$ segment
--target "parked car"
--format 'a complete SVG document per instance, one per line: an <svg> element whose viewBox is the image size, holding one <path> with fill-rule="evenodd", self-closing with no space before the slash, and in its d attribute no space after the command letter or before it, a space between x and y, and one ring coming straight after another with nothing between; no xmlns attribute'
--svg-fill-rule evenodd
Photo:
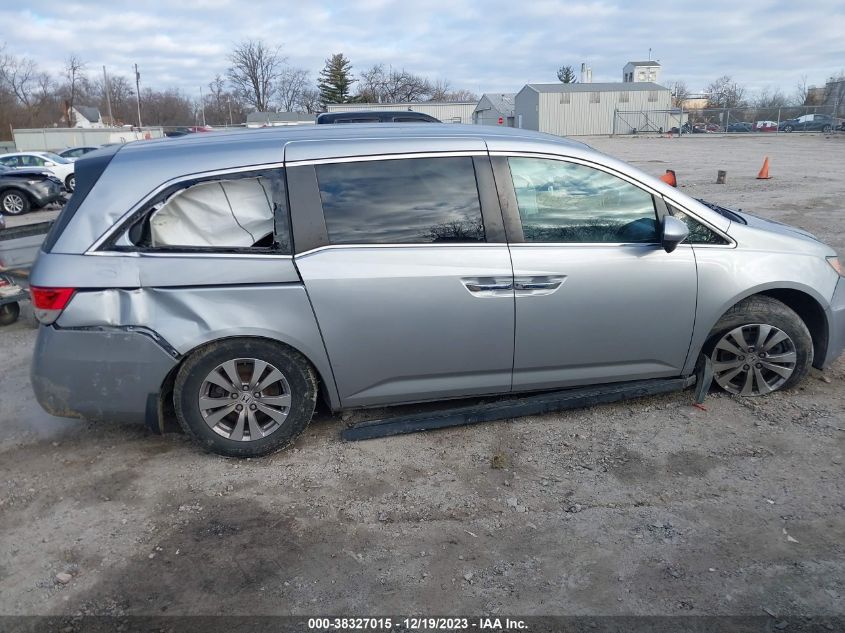
<svg viewBox="0 0 845 633"><path fill-rule="evenodd" d="M77 147L68 148L57 152L58 155L70 160L74 160L92 151L99 149L99 146L79 146Z"/></svg>
<svg viewBox="0 0 845 633"><path fill-rule="evenodd" d="M316 118L316 124L355 123L388 123L392 122L399 123L426 122L439 123L439 120L427 114L411 111L355 111L351 112L338 112L322 113Z"/></svg>
<svg viewBox="0 0 845 633"><path fill-rule="evenodd" d="M753 397L796 386L812 367L827 367L845 348L845 271L834 250L804 231L749 214L706 205L631 166L577 142L519 129L431 124L270 128L124 145L79 162L79 186L46 240L31 274L33 304L40 326L32 363L32 386L41 405L54 415L144 421L156 426L169 409L199 444L222 455L259 456L288 445L307 427L319 396L332 410L691 376L702 354L712 362L716 383L730 393Z"/></svg>
<svg viewBox="0 0 845 633"><path fill-rule="evenodd" d="M0 165L0 213L8 215L20 215L33 209L37 209L62 199L62 183L51 173L43 169L21 168L13 169Z"/></svg>
<svg viewBox="0 0 845 633"><path fill-rule="evenodd" d="M754 127L754 131L759 132L778 132L778 126L777 122L768 120L763 120L755 122Z"/></svg>
<svg viewBox="0 0 845 633"><path fill-rule="evenodd" d="M39 168L50 172L61 181L68 192L73 192L75 188L74 162L70 160L53 153L33 151L34 152L25 152L9 153L0 155L0 165L14 169L21 168Z"/></svg>
<svg viewBox="0 0 845 633"><path fill-rule="evenodd" d="M735 122L728 125L727 132L732 133L748 133L753 132L754 128L752 124L748 122Z"/></svg>
<svg viewBox="0 0 845 633"><path fill-rule="evenodd" d="M834 128L836 123L832 116L821 114L808 114L799 117L782 121L778 127L779 130L784 132L801 131L820 131L826 133L831 132Z"/></svg>

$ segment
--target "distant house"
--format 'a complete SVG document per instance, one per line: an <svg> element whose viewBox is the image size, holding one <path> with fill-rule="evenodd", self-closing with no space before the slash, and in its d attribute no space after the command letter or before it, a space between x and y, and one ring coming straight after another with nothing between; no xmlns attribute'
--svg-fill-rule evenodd
<svg viewBox="0 0 845 633"><path fill-rule="evenodd" d="M501 125L511 127L515 127L514 110L514 103L515 93L485 93L481 98L473 113L473 123L483 125Z"/></svg>
<svg viewBox="0 0 845 633"><path fill-rule="evenodd" d="M97 128L102 128L106 127L101 114L98 108L90 106L83 106L74 106L71 110L71 115L73 123L73 127L86 129Z"/></svg>
<svg viewBox="0 0 845 633"><path fill-rule="evenodd" d="M316 114L311 114L284 112L255 112L247 114L246 127L251 128L315 124L316 119Z"/></svg>

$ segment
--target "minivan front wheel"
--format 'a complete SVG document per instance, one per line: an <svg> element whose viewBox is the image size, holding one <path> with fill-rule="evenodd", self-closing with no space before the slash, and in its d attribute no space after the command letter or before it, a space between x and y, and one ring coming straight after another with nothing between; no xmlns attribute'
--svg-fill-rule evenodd
<svg viewBox="0 0 845 633"><path fill-rule="evenodd" d="M185 431L210 451L227 456L256 457L283 449L304 431L313 416L317 393L316 374L308 361L295 350L277 343L255 339L232 339L209 345L191 355L177 373L174 388L174 401L177 417Z"/></svg>
<svg viewBox="0 0 845 633"><path fill-rule="evenodd" d="M713 366L715 382L728 393L744 396L758 396L794 386L808 374L813 358L813 346L811 336L805 324L795 312L781 302L767 296L755 296L742 301L728 311L715 326L708 342L709 353Z"/></svg>

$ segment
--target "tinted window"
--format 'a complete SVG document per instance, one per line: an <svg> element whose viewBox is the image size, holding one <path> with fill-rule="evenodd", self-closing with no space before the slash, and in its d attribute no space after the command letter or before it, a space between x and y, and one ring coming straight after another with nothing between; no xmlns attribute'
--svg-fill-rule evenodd
<svg viewBox="0 0 845 633"><path fill-rule="evenodd" d="M652 196L647 192L615 176L586 166L554 160L526 158L510 158L509 162L517 198L525 241L531 242L590 243L653 243L658 241L656 215Z"/></svg>
<svg viewBox="0 0 845 633"><path fill-rule="evenodd" d="M447 157L358 162L318 165L316 169L329 239L331 244L376 243L478 242L485 239L472 157Z"/></svg>
<svg viewBox="0 0 845 633"><path fill-rule="evenodd" d="M689 230L689 235L686 241L689 244L697 244L726 245L730 242L715 232L672 205L668 205L672 215L685 223Z"/></svg>
<svg viewBox="0 0 845 633"><path fill-rule="evenodd" d="M0 163L6 166L11 167L15 167L19 165L19 161L18 157L7 157L0 159Z"/></svg>

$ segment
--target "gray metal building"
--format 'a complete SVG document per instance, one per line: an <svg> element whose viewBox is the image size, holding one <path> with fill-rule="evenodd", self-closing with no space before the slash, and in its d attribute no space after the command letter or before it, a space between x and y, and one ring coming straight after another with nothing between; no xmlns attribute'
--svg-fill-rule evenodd
<svg viewBox="0 0 845 633"><path fill-rule="evenodd" d="M473 113L473 123L483 125L501 125L515 128L514 104L515 93L484 93L479 101Z"/></svg>
<svg viewBox="0 0 845 633"><path fill-rule="evenodd" d="M516 126L562 136L625 134L631 133L635 127L644 131L641 122L645 120L656 132L660 127L667 131L674 125L671 113L671 90L655 83L646 82L620 83L527 84L515 96L515 109ZM652 114L643 116L647 112Z"/></svg>
<svg viewBox="0 0 845 633"><path fill-rule="evenodd" d="M395 103L361 103L327 104L327 112L382 111L413 111L430 115L445 123L454 123L471 124L473 120L473 112L478 104L474 102L417 102Z"/></svg>

